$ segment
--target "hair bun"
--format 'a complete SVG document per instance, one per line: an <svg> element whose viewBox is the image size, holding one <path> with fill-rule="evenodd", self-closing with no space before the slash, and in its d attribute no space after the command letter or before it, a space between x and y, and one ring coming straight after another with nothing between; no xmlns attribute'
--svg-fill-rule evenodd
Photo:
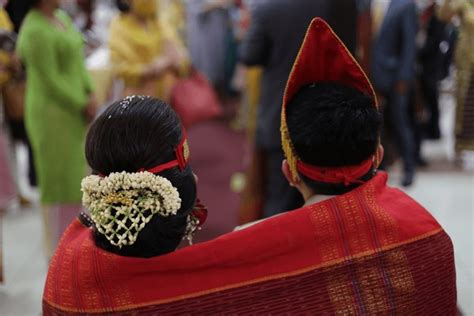
<svg viewBox="0 0 474 316"><path fill-rule="evenodd" d="M146 172L129 173L125 172L113 173L106 177L102 177L94 175L84 178L81 184L81 189L83 193L83 205L88 208L91 214L91 218L95 224L97 230L107 238L111 244L120 248L125 245L133 245L136 241L139 233L152 218L156 214L165 217L176 215L181 206L181 201L178 190L166 178Z"/></svg>

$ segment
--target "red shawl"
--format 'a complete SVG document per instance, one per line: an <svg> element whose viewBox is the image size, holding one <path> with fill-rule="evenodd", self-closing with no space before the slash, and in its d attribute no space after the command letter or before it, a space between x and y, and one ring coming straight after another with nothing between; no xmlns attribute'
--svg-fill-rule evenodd
<svg viewBox="0 0 474 316"><path fill-rule="evenodd" d="M44 292L43 310L45 315L66 314L133 314L137 313L170 314L259 314L282 313L355 314L454 315L456 311L456 292L453 248L450 239L433 217L421 206L401 191L386 186L387 175L381 172L375 178L349 193L266 220L247 229L151 259L121 257L104 251L95 246L91 231L78 221L73 222L67 230L51 262Z"/></svg>

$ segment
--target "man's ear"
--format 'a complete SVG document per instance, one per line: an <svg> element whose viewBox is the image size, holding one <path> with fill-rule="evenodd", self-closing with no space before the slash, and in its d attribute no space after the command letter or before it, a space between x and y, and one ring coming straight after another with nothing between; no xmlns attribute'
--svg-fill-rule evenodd
<svg viewBox="0 0 474 316"><path fill-rule="evenodd" d="M301 181L299 177L293 177L293 176L288 163L286 159L284 159L282 163L282 171L285 177L289 183L291 187L296 187L299 185Z"/></svg>
<svg viewBox="0 0 474 316"><path fill-rule="evenodd" d="M382 145L380 144L379 143L376 154L376 158L374 164L375 169L378 169L383 160L384 156L384 149Z"/></svg>

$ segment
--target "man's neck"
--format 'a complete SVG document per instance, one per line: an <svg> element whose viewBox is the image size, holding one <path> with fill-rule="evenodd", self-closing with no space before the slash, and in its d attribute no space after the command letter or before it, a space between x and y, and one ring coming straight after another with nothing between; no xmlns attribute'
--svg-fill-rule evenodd
<svg viewBox="0 0 474 316"><path fill-rule="evenodd" d="M330 199L334 197L334 195L327 195L315 194L306 199L305 197L305 206L307 206L322 202L323 201Z"/></svg>
<svg viewBox="0 0 474 316"><path fill-rule="evenodd" d="M46 4L42 4L38 6L37 9L39 11L44 15L49 18L54 18L54 13L56 10L57 9L53 6Z"/></svg>

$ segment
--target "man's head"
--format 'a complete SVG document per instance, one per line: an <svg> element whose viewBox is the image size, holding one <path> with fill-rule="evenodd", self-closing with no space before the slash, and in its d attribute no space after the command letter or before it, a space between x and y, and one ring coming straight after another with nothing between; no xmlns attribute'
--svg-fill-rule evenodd
<svg viewBox="0 0 474 316"><path fill-rule="evenodd" d="M380 112L375 108L373 99L354 88L336 83L328 82L303 86L287 105L286 118L290 137L296 153L303 162L312 166L325 167L340 167L357 165L375 155L378 150L379 140L382 121ZM283 172L292 185L296 186L306 196L313 194L325 194L330 195L341 194L349 191L358 185L332 184L314 181L300 174L298 180L291 176L286 160L283 165ZM366 180L372 178L373 168L361 179Z"/></svg>

